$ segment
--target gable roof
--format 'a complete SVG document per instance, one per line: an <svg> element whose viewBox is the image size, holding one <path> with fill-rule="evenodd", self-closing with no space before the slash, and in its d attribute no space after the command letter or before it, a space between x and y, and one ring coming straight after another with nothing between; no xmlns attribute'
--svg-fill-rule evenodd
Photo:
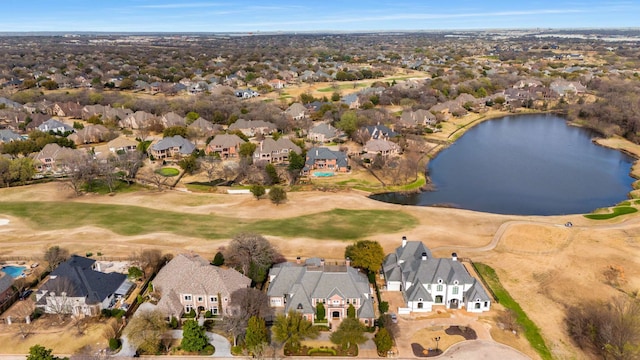
<svg viewBox="0 0 640 360"><path fill-rule="evenodd" d="M338 166L341 167L348 167L347 157L346 153L339 151L333 151L325 147L315 147L310 149L307 153L307 158L306 165L311 166L318 160L331 160L335 159Z"/></svg>
<svg viewBox="0 0 640 360"><path fill-rule="evenodd" d="M14 279L8 274L2 271L0 271L0 294L4 293L7 290L13 285Z"/></svg>
<svg viewBox="0 0 640 360"><path fill-rule="evenodd" d="M70 131L74 131L74 128L62 122L55 119L51 118L41 124L37 127L39 131L47 132L51 130L56 130L57 132L57 129L62 128L63 132Z"/></svg>
<svg viewBox="0 0 640 360"><path fill-rule="evenodd" d="M68 297L86 297L86 304L95 304L103 302L105 299L115 293L118 288L126 281L126 275L117 273L104 273L96 271L92 268L95 260L75 255L72 255L69 260L62 263L54 270L50 273L50 279L39 290L56 291L60 282L67 280L71 282L72 286L67 292Z"/></svg>
<svg viewBox="0 0 640 360"><path fill-rule="evenodd" d="M166 295L162 297L158 303L158 308L167 313L182 313L182 305L175 301L175 296L181 294L217 295L218 293L223 297L229 297L236 290L250 286L251 280L234 269L226 269L211 265L207 260L198 255L192 254L179 254L160 270L154 280L154 286Z"/></svg>
<svg viewBox="0 0 640 360"><path fill-rule="evenodd" d="M309 134L321 134L325 136L325 138L333 138L337 136L339 131L337 129L330 125L325 123L320 123L309 130Z"/></svg>
<svg viewBox="0 0 640 360"><path fill-rule="evenodd" d="M361 299L361 313L365 315L373 314L373 307L371 302L367 300L371 291L366 276L353 267L345 265L322 265L318 266L316 262L311 261L301 265L286 263L274 265L269 274L270 282L267 295L274 297L286 296L285 312L294 310L304 313L315 313L312 299L328 299L337 294L344 299Z"/></svg>
<svg viewBox="0 0 640 360"><path fill-rule="evenodd" d="M173 135L175 136L163 138L159 141L151 146L151 149L155 151L161 151L176 147L178 147L180 154L188 155L192 153L195 149L195 145L186 139L179 135Z"/></svg>
<svg viewBox="0 0 640 360"><path fill-rule="evenodd" d="M363 150L369 152L379 152L396 151L400 151L400 146L397 144L387 140L383 139L375 139L371 138L373 139L368 140L366 144L364 145Z"/></svg>
<svg viewBox="0 0 640 360"><path fill-rule="evenodd" d="M20 135L10 130L4 129L0 129L0 143L13 141L17 141L22 139Z"/></svg>
<svg viewBox="0 0 640 360"><path fill-rule="evenodd" d="M235 134L218 134L211 140L208 146L228 147L234 147L239 145L245 142L244 140Z"/></svg>

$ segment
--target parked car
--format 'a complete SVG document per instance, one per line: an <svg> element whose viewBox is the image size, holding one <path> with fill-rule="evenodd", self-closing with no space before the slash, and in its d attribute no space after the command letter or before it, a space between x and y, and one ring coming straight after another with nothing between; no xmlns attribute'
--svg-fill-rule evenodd
<svg viewBox="0 0 640 360"><path fill-rule="evenodd" d="M22 292L19 297L20 300L24 300L28 298L33 292L33 290L29 289Z"/></svg>
<svg viewBox="0 0 640 360"><path fill-rule="evenodd" d="M393 323L397 323L398 322L397 315L395 313L391 313L389 314L391 319L391 320Z"/></svg>

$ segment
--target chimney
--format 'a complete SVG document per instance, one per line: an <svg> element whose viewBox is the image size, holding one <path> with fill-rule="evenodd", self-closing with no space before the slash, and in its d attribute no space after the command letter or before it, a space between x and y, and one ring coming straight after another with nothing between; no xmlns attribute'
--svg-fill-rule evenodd
<svg viewBox="0 0 640 360"><path fill-rule="evenodd" d="M349 267L351 263L351 261L349 257L346 257L345 262L346 266Z"/></svg>
<svg viewBox="0 0 640 360"><path fill-rule="evenodd" d="M427 260L427 254L428 253L424 252L422 254L422 259L423 261Z"/></svg>
<svg viewBox="0 0 640 360"><path fill-rule="evenodd" d="M321 258L320 261L320 266L323 266L324 268L325 263L325 259L323 258Z"/></svg>
<svg viewBox="0 0 640 360"><path fill-rule="evenodd" d="M297 257L296 258L296 264L301 264L301 257L299 256Z"/></svg>
<svg viewBox="0 0 640 360"><path fill-rule="evenodd" d="M457 253L453 252L455 253L452 253L452 261L457 261Z"/></svg>
<svg viewBox="0 0 640 360"><path fill-rule="evenodd" d="M404 248L406 246L407 242L407 238L406 236L402 236L402 248Z"/></svg>

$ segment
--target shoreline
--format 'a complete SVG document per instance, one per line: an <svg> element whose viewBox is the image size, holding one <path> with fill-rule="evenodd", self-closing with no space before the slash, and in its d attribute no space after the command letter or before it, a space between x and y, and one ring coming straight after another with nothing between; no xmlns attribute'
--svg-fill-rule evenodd
<svg viewBox="0 0 640 360"><path fill-rule="evenodd" d="M503 111L496 111L488 115L481 114L476 118L466 123L447 135L445 142L436 144L424 154L424 169L423 174L425 178L425 184L417 189L402 191L393 191L369 192L368 197L373 195L394 194L412 194L435 190L435 186L431 182L428 171L429 162L439 154L439 153L453 144L469 130L486 121L504 118L508 116L514 116L534 114L555 114L559 116L563 116L563 112L553 111L530 111L514 113ZM638 184L640 181L640 144L636 144L624 138L617 136L610 137L595 137L590 140L596 145L618 151L634 159L628 175L635 180L632 184L631 190L626 194L629 199L637 198L634 193L638 188ZM567 125L582 128L589 129L601 135L603 135L599 130L591 127L587 127L579 123L565 119ZM425 141L443 141L435 138L430 138L427 136ZM419 205L414 205L408 204L411 206L421 206Z"/></svg>

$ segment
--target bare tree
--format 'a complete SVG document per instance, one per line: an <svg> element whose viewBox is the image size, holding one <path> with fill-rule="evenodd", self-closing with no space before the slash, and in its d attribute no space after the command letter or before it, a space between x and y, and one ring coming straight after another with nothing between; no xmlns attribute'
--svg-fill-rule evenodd
<svg viewBox="0 0 640 360"><path fill-rule="evenodd" d="M46 303L45 312L57 315L60 320L65 316L73 313L73 307L75 302L74 298L77 294L77 290L75 285L69 278L57 276L59 277L51 278L39 289L47 292L44 295Z"/></svg>
<svg viewBox="0 0 640 360"><path fill-rule="evenodd" d="M592 302L569 308L566 313L565 322L570 335L579 346L590 350L606 359L614 359L619 360L640 358L640 312L640 301L625 295L613 299L607 303Z"/></svg>
<svg viewBox="0 0 640 360"><path fill-rule="evenodd" d="M147 278L149 276L159 268L163 261L163 257L161 251L156 249L145 249L135 255L134 258L138 263L143 270Z"/></svg>
<svg viewBox="0 0 640 360"><path fill-rule="evenodd" d="M242 233L235 236L226 248L225 255L226 263L230 266L240 269L241 272L255 281L259 280L260 271L264 272L273 264L277 254L276 249L270 244L268 240L261 235L253 233Z"/></svg>
<svg viewBox="0 0 640 360"><path fill-rule="evenodd" d="M143 154L137 151L127 152L119 156L117 166L121 171L123 175L124 180L130 183L130 182L134 181L139 169L142 165L143 158Z"/></svg>
<svg viewBox="0 0 640 360"><path fill-rule="evenodd" d="M119 175L116 170L117 164L117 159L113 156L109 156L106 161L99 163L98 167L98 171L102 179L107 186L110 193L114 192L115 185Z"/></svg>
<svg viewBox="0 0 640 360"><path fill-rule="evenodd" d="M164 314L158 310L152 310L150 311L138 311L129 323L124 332L124 334L133 345L138 349L151 354L155 353L159 348L162 342L162 339L168 328Z"/></svg>
<svg viewBox="0 0 640 360"><path fill-rule="evenodd" d="M157 187L158 191L162 191L166 185L168 181L168 178L162 175L155 172L152 172L148 178L148 179L153 185Z"/></svg>
<svg viewBox="0 0 640 360"><path fill-rule="evenodd" d="M103 337L108 341L117 337L118 331L120 327L120 322L118 319L110 318L106 323L102 333Z"/></svg>
<svg viewBox="0 0 640 360"><path fill-rule="evenodd" d="M205 156L200 159L200 166L205 172L207 176L208 181L210 182L214 180L216 176L216 174L220 171L221 167L221 160L213 156Z"/></svg>
<svg viewBox="0 0 640 360"><path fill-rule="evenodd" d="M34 310L35 306L33 301L27 299L16 304L13 309L13 313L20 318L16 320L20 334L24 338L29 336L33 330L33 326L31 322L31 316Z"/></svg>
<svg viewBox="0 0 640 360"><path fill-rule="evenodd" d="M49 248L45 251L44 256L44 260L48 263L48 267L49 271L53 270L61 263L65 261L69 258L69 251L56 245Z"/></svg>

